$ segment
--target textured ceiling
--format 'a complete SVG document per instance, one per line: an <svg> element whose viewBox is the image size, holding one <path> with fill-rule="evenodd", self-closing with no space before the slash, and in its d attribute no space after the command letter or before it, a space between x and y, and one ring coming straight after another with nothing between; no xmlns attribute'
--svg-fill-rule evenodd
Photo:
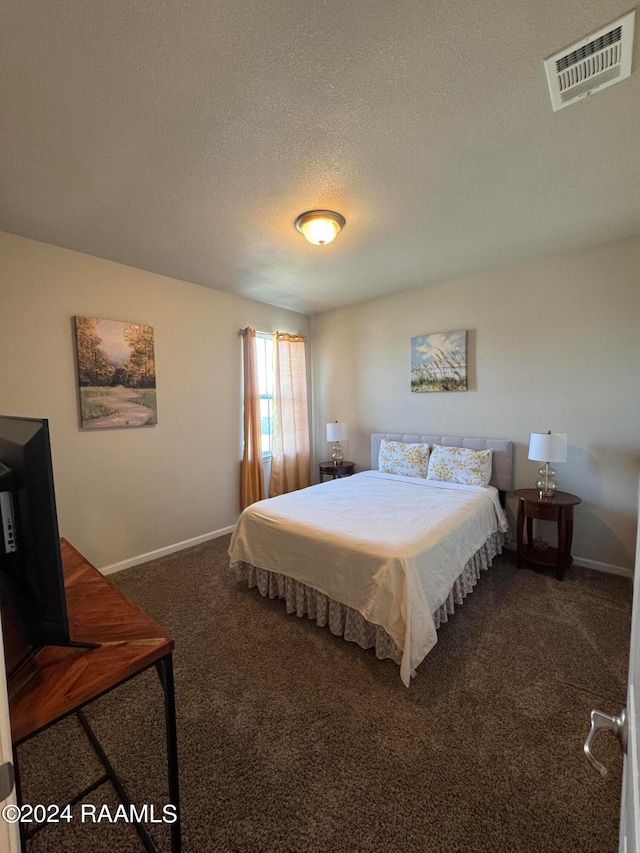
<svg viewBox="0 0 640 853"><path fill-rule="evenodd" d="M309 314L487 268L640 233L640 75L553 114L542 60L629 11L628 1L586 0L396 0L107 0L0 0L0 229ZM309 246L292 225L297 213L316 207L336 209L348 219L343 233L328 247Z"/></svg>

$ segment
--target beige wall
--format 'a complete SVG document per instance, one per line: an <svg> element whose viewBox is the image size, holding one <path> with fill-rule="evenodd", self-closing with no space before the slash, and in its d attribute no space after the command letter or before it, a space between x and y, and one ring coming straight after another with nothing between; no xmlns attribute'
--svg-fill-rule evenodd
<svg viewBox="0 0 640 853"><path fill-rule="evenodd" d="M232 526L238 515L239 461L241 454L241 347L236 330L247 325L267 332L278 329L307 334L310 322L307 316L0 232L0 413L49 418L60 532L100 568ZM158 424L152 427L87 431L80 430L75 369L72 317L77 314L142 323L154 326L157 376Z"/></svg>
<svg viewBox="0 0 640 853"><path fill-rule="evenodd" d="M373 431L408 431L507 437L516 441L514 488L533 485L537 465L526 458L530 431L548 429L569 434L569 460L557 466L560 488L580 494L585 502L577 509L573 554L588 564L628 568L633 567L639 450L640 379L640 239L632 239L427 287L309 318L303 315L0 232L0 413L50 418L60 531L101 568L232 526L237 516L241 405L241 353L236 329L248 325L267 331L283 328L311 335L315 462L328 457L324 425L329 420L346 420L351 431L346 453L363 469L369 465L369 434ZM149 428L85 431L79 429L72 318L76 313L149 324L155 329L159 424ZM409 390L411 336L454 329L469 329L469 392L413 395Z"/></svg>
<svg viewBox="0 0 640 853"><path fill-rule="evenodd" d="M568 462L556 466L560 488L580 495L585 503L576 509L573 554L586 565L633 568L640 455L640 239L636 238L455 280L329 312L312 318L315 449L316 461L327 458L324 424L331 420L346 420L351 435L346 454L361 468L369 467L369 436L372 431L404 432L510 438L516 443L514 488L534 486L538 464L527 460L529 432L549 430L568 433ZM410 392L410 338L416 335L467 328L470 386L468 392L419 394ZM513 522L514 499L508 505Z"/></svg>

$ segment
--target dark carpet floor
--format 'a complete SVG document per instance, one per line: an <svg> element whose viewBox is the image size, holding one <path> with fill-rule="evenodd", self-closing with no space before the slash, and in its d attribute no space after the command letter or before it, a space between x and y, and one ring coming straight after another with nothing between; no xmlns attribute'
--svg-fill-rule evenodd
<svg viewBox="0 0 640 853"><path fill-rule="evenodd" d="M616 852L622 759L613 738L600 737L595 751L611 772L602 780L586 763L582 750L592 708L618 713L625 704L631 601L631 581L574 567L563 582L528 569L518 571L509 556L498 558L457 613L439 631L439 643L421 665L409 690L401 684L398 667L285 611L284 605L241 587L228 571L228 536L112 576L118 586L174 636L184 851L188 853L334 853L495 851L609 853ZM86 713L137 804L156 804L156 815L167 801L161 688L153 669L92 704ZM100 774L100 768L76 720L68 719L19 748L25 802L64 802ZM51 825L31 839L29 850L92 853L142 850L133 828L122 823L81 823L78 806L70 823ZM148 828L162 851L170 849L167 827L157 823ZM90 796L90 802L118 804L108 784Z"/></svg>

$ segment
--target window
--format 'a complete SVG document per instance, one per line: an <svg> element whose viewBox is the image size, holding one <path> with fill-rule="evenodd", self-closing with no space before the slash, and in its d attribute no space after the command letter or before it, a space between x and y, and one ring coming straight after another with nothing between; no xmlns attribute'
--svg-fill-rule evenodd
<svg viewBox="0 0 640 853"><path fill-rule="evenodd" d="M260 398L262 453L263 458L271 458L273 415L273 335L256 331L256 340L258 371L258 382Z"/></svg>

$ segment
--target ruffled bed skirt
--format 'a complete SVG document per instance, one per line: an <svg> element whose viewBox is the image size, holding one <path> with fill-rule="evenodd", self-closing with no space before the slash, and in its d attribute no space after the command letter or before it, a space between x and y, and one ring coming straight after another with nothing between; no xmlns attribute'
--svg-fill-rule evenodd
<svg viewBox="0 0 640 853"><path fill-rule="evenodd" d="M378 659L390 658L400 665L403 652L382 626L367 621L359 612L296 580L280 573L266 570L242 561L235 561L230 564L238 579L248 583L249 588L256 586L264 597L285 599L287 613L295 613L300 617L305 615L322 627L328 626L332 633L358 645L364 649L373 648ZM478 581L481 572L489 568L494 557L502 552L502 547L508 537L505 533L495 532L467 563L453 585L446 600L433 615L436 629L454 613L455 605L462 605L466 596L471 592Z"/></svg>

